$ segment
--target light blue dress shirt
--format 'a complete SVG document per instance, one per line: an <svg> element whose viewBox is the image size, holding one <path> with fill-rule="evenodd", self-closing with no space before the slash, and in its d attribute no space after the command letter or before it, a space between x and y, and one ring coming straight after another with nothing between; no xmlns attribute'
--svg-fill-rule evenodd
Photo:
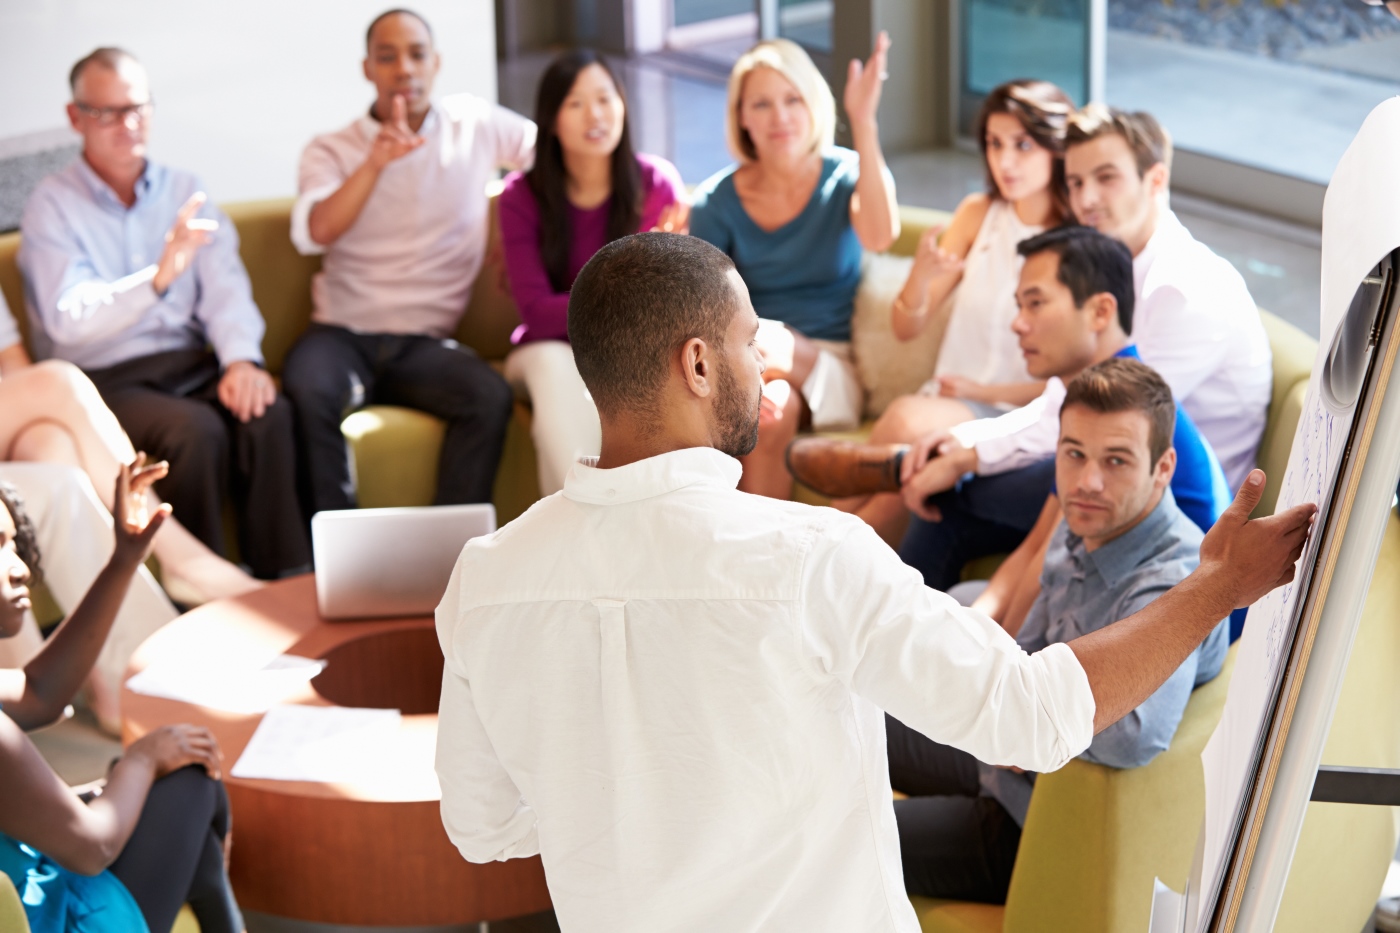
<svg viewBox="0 0 1400 933"><path fill-rule="evenodd" d="M210 202L197 215L220 223L209 244L197 252L191 267L173 281L163 297L151 285L167 234L185 200L204 188L197 176L149 162L136 187L136 202L128 209L81 157L66 168L42 180L28 200L22 218L19 263L24 279L36 358L63 358L86 370L97 370L156 353L211 345L222 366L241 360L261 363L264 322L252 298L249 280L239 255L237 232L227 217Z"/></svg>
<svg viewBox="0 0 1400 933"><path fill-rule="evenodd" d="M1178 507L1169 488L1154 511L1134 528L1090 553L1063 521L1053 535L1043 565L1040 592L1017 636L1017 643L1032 653L1052 644L1064 643L1137 613L1196 569L1203 532ZM1228 620L1223 620L1156 692L1121 720L1099 733L1081 758L1117 769L1144 766L1170 745L1193 689L1218 675L1229 647ZM979 764L982 790L999 801L1018 823L1024 823L1035 776Z"/></svg>

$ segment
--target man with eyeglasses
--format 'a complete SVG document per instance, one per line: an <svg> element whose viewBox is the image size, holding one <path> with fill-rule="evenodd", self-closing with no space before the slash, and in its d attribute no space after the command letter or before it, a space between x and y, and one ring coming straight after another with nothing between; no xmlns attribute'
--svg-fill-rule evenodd
<svg viewBox="0 0 1400 933"><path fill-rule="evenodd" d="M208 200L195 175L149 161L146 150L153 105L146 69L131 55L117 48L99 48L79 61L70 72L69 122L83 138L82 158L38 184L23 212L19 258L37 355L68 360L86 371L136 447L171 463L170 477L157 487L191 531L215 552L224 552L223 501L231 492L240 514L240 553L255 575L269 580L310 566L309 544L297 497L293 414L263 366L261 344L265 327L239 256L237 231Z"/></svg>

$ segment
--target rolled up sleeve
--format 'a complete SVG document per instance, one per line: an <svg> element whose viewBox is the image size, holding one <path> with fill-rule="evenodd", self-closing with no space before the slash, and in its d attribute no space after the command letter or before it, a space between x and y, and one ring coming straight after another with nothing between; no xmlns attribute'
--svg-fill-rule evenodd
<svg viewBox="0 0 1400 933"><path fill-rule="evenodd" d="M848 683L851 689L934 741L957 747L990 764L1015 766L1032 771L1054 771L1085 750L1093 737L1094 699L1085 673L1069 646L1058 644L1029 655L993 620L924 585L918 573L903 564L867 525L853 520L843 521L814 545L804 571L802 624L812 660L824 671Z"/></svg>
<svg viewBox="0 0 1400 933"><path fill-rule="evenodd" d="M333 194L342 186L351 172L342 166L330 144L318 138L312 141L303 152L298 172L298 195L292 210L290 232L294 247L303 255L321 255L327 248L313 239L309 231L309 216L316 204Z"/></svg>
<svg viewBox="0 0 1400 933"><path fill-rule="evenodd" d="M480 863L532 856L540 852L536 817L497 756L475 706L470 684L456 660L452 644L459 615L459 565L436 612L437 629L445 660L437 733L436 769L441 791L441 817L448 837L467 861Z"/></svg>

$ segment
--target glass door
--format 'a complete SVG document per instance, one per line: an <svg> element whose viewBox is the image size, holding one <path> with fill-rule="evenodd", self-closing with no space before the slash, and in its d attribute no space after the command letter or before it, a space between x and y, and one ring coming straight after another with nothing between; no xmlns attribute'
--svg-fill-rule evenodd
<svg viewBox="0 0 1400 933"><path fill-rule="evenodd" d="M1058 84L1077 104L1102 99L1107 8L1107 0L958 0L958 28L960 69L957 114L959 136L969 136L974 130L975 116L986 94L1001 83L1018 78L1038 78Z"/></svg>

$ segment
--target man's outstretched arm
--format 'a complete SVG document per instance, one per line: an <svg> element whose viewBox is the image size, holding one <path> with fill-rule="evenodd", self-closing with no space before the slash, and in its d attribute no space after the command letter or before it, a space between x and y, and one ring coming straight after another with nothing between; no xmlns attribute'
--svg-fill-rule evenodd
<svg viewBox="0 0 1400 933"><path fill-rule="evenodd" d="M1201 547L1199 567L1182 582L1133 615L1068 643L1085 671L1095 700L1094 732L1098 733L1139 706L1178 668L1212 630L1233 608L1249 606L1273 589L1292 580L1317 509L1308 503L1274 516L1253 520L1247 519L1262 495L1265 475L1257 468L1249 475L1233 502L1206 536Z"/></svg>

